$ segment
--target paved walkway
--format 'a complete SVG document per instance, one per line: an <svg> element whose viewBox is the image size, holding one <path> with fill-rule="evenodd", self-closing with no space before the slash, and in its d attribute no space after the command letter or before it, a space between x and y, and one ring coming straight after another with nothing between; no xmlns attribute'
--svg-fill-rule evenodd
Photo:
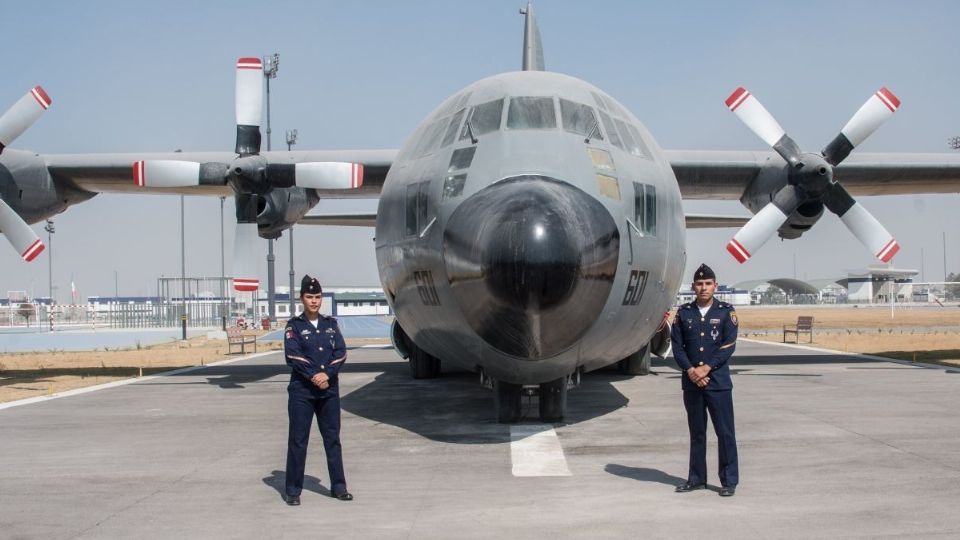
<svg viewBox="0 0 960 540"><path fill-rule="evenodd" d="M957 538L960 533L960 461L956 413L960 408L960 373L864 359L778 345L742 342L733 362L742 483L734 499L718 498L715 489L680 495L672 491L686 474L687 437L677 371L668 363L656 362L651 376L630 378L610 372L586 374L581 387L570 392L568 424L543 425L536 422L536 398L525 404L529 419L511 427L492 422L491 395L470 373L446 372L437 380L411 380L406 364L390 350L353 350L342 374L343 438L347 476L356 500L347 504L330 498L319 436L313 432L302 507L288 508L281 500L286 438L286 368L277 352L78 395L0 409L0 536L11 538L299 538L332 534L345 538L813 538L901 536ZM709 462L714 483L715 450L712 433Z"/></svg>

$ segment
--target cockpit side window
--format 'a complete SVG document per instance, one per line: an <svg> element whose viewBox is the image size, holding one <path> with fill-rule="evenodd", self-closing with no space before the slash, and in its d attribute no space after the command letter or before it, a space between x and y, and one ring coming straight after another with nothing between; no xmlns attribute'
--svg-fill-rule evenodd
<svg viewBox="0 0 960 540"><path fill-rule="evenodd" d="M464 109L460 109L452 118L447 128L440 147L445 147L451 144L455 138L464 114Z"/></svg>
<svg viewBox="0 0 960 540"><path fill-rule="evenodd" d="M507 129L553 129L557 127L556 115L553 97L511 97L509 106L506 125Z"/></svg>
<svg viewBox="0 0 960 540"><path fill-rule="evenodd" d="M651 155L638 129L632 124L627 124L626 126L634 142L634 146L629 149L630 153L644 158L651 159Z"/></svg>
<svg viewBox="0 0 960 540"><path fill-rule="evenodd" d="M625 150L623 143L615 127L612 119L608 114L601 110L599 113L605 130L611 143L622 150Z"/></svg>
<svg viewBox="0 0 960 540"><path fill-rule="evenodd" d="M461 140L469 138L472 130L472 135L476 137L489 132L495 131L499 129L502 115L503 103L503 98L478 105L472 108L462 129L460 135Z"/></svg>
<svg viewBox="0 0 960 540"><path fill-rule="evenodd" d="M564 130L597 139L603 140L597 119L592 108L586 105L566 100L561 98L560 101L561 114Z"/></svg>

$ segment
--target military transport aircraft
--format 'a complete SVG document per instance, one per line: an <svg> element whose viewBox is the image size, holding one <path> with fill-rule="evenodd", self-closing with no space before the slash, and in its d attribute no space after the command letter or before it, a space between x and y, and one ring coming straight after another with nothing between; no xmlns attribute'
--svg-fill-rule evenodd
<svg viewBox="0 0 960 540"><path fill-rule="evenodd" d="M794 240L812 227L827 208L879 259L888 262L899 247L891 235L852 196L960 192L960 156L922 154L850 154L899 107L899 99L886 87L875 92L822 152L804 153L749 91L739 87L725 100L728 107L774 151L664 151L632 113L601 89L574 77L546 71L539 32L530 4L526 5L522 70L477 80L442 103L416 128L397 152L372 150L260 152L260 125L264 69L258 58L241 58L236 65L236 147L234 152L131 154L40 155L6 147L50 106L51 98L37 86L0 118L0 229L27 262L44 248L29 225L103 192L152 192L236 197L237 234L233 271L235 287L240 291L258 288L251 251L256 237L275 238L295 223L376 226L376 253L382 285L395 314L393 341L417 378L437 377L441 360L477 371L492 388L498 421L518 421L522 391L537 389L542 420L555 421L564 417L567 391L583 372L615 364L627 374L647 374L651 355L667 352L665 313L674 302L686 261L684 228L742 226L728 244L728 251L743 263L773 235ZM684 215L680 199L738 199L755 215L751 218ZM376 214L314 215L309 210L323 197L380 198Z"/></svg>

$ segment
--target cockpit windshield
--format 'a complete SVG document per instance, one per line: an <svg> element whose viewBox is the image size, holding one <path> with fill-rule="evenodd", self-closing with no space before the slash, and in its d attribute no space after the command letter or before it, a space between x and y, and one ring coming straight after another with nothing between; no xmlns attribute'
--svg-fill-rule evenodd
<svg viewBox="0 0 960 540"><path fill-rule="evenodd" d="M509 105L506 128L511 129L553 129L557 127L557 121L553 98L549 97L512 97Z"/></svg>

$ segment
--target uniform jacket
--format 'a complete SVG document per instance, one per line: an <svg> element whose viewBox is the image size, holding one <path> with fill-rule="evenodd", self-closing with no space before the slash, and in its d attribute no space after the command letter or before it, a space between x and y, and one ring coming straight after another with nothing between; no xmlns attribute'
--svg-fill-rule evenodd
<svg viewBox="0 0 960 540"><path fill-rule="evenodd" d="M736 313L732 305L714 299L713 303L705 315L702 317L696 302L681 305L677 311L671 332L672 350L675 359L682 373L682 386L684 390L700 390L685 374L688 369L706 364L712 368L708 375L710 381L705 390L732 390L728 362L736 347L738 324Z"/></svg>
<svg viewBox="0 0 960 540"><path fill-rule="evenodd" d="M316 327L302 314L289 320L286 326L284 344L286 362L292 369L291 382L298 381L312 387L310 380L317 373L326 373L330 378L331 388L338 384L338 374L347 356L345 343L335 318L319 315L318 323Z"/></svg>

